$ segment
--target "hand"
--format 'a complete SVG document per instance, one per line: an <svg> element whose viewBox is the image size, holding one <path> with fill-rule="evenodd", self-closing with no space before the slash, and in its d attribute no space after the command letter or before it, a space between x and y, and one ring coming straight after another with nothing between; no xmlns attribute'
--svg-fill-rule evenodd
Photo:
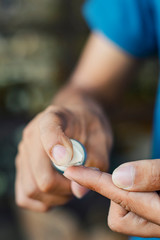
<svg viewBox="0 0 160 240"><path fill-rule="evenodd" d="M90 168L80 167L71 167L66 170L64 174L69 180L75 181L79 184L97 192L110 199L111 199L111 204L108 219L108 224L110 228L114 231L120 232L124 234L143 237L160 237L160 198L159 194L154 191L160 190L160 160L143 160L138 162L127 163L122 165L114 171L112 175L96 170ZM119 187L123 188L125 189L120 189Z"/></svg>
<svg viewBox="0 0 160 240"><path fill-rule="evenodd" d="M87 159L86 166L90 166L97 167L103 170L107 170L108 164L108 157L111 144L111 134L103 114L96 110L87 107L87 101L85 107L81 106L71 109L64 108L55 106L51 106L34 118L23 131L23 139L19 145L18 152L16 159L16 168L17 172L16 179L16 201L19 206L38 211L46 211L48 208L66 203L72 196L72 193L79 198L85 194L87 188L82 188L74 182L71 182L62 175L56 171L52 165L51 160L57 164L62 165L72 157L72 145L69 138L77 139L87 148Z"/></svg>

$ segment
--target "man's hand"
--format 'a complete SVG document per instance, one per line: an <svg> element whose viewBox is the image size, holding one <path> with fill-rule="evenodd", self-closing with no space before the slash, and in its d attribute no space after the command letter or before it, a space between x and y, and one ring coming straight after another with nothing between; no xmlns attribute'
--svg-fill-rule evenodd
<svg viewBox="0 0 160 240"><path fill-rule="evenodd" d="M84 188L82 188L74 182L71 183L56 171L52 165L50 159L56 163L62 163L68 160L72 155L72 146L69 138L77 139L86 146L88 159L85 165L96 167L102 170L106 170L108 166L108 157L112 142L111 130L99 106L94 102L88 100L88 95L104 104L109 105L118 91L119 94L123 88L122 81L131 77L131 70L135 72L135 68L138 64L136 59L125 53L101 34L96 32L91 34L88 40L78 64L73 72L69 82L67 84L67 88L63 89L57 94L56 101L54 98L54 105L50 107L45 111L41 113L25 128L22 141L19 146L19 150L16 161L17 174L16 179L16 200L19 205L35 210L43 211L52 206L62 204L68 201L72 194L81 197L84 193ZM77 91L74 89L78 89L85 94L85 96Z"/></svg>
<svg viewBox="0 0 160 240"><path fill-rule="evenodd" d="M18 154L16 160L17 175L16 178L16 201L18 205L33 210L40 211L44 211L53 206L64 204L72 197L72 193L79 198L85 194L87 188L82 188L74 182L71 182L54 169L51 160L58 165L62 165L71 159L73 153L70 138L77 139L86 147L87 153L87 159L86 166L98 167L102 170L107 170L109 153L111 146L111 134L104 116L100 110L97 111L97 106L88 104L86 99L84 106L81 102L79 106L72 104L70 108L57 106L54 105L49 107L43 112L36 116L23 131L23 138L19 146Z"/></svg>
<svg viewBox="0 0 160 240"><path fill-rule="evenodd" d="M118 169L116 169L112 176L109 174L96 170L90 168L80 167L71 167L66 170L64 174L69 180L75 181L79 184L97 192L110 199L111 199L111 204L108 219L108 224L112 230L123 233L129 235L144 237L160 237L160 198L159 194L154 191L160 190L160 160L146 160L142 161L134 162L121 165ZM125 189L120 189L119 187L124 188ZM120 187L115 186L115 184L119 186Z"/></svg>

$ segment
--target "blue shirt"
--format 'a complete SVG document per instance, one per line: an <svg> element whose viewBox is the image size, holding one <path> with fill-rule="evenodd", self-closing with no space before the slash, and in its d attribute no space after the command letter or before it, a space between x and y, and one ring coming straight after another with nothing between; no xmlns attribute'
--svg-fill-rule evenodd
<svg viewBox="0 0 160 240"><path fill-rule="evenodd" d="M92 31L96 31L100 32L106 36L117 45L126 52L130 54L135 57L141 58L148 57L152 55L158 54L160 60L160 0L87 0L83 8L83 12L86 20L88 24ZM160 83L159 83L156 103L155 108L154 124L153 139L153 158L160 158ZM131 240L137 239L144 239L142 238L132 237ZM158 239L156 238L148 238L151 239Z"/></svg>
<svg viewBox="0 0 160 240"><path fill-rule="evenodd" d="M130 54L135 57L142 58L148 57L153 55L158 54L160 60L160 0L88 0L84 5L83 9L83 13L88 24L92 31L96 31L100 32L106 36L117 45L126 52ZM152 158L160 158L160 84L159 84L155 109L155 113L153 130L153 149Z"/></svg>

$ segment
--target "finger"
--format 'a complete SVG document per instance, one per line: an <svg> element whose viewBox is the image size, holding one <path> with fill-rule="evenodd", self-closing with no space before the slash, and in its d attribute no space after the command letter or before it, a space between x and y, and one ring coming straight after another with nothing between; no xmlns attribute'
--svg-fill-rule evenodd
<svg viewBox="0 0 160 240"><path fill-rule="evenodd" d="M150 221L160 225L160 219L158 214L157 216L157 212L160 212L160 199L159 195L155 192L129 192L121 189L117 187L113 184L111 175L106 173L91 169L92 168L78 167L70 167L65 171L64 176L73 181L75 181L81 185L86 187L97 192L106 197L119 204L128 211L134 212L135 213L143 218L147 219Z"/></svg>
<svg viewBox="0 0 160 240"><path fill-rule="evenodd" d="M126 211L125 209L118 204L112 201L111 200L111 204L108 217L108 224L109 226L113 231L122 233L128 235L143 237L160 237L160 226L158 226L158 225L148 221L146 219L142 218L135 214L136 213Z"/></svg>
<svg viewBox="0 0 160 240"><path fill-rule="evenodd" d="M26 197L24 193L23 192L23 187L20 186L20 189L17 194L19 195L16 198L16 202L18 206L22 208L26 208L26 209L38 212L45 212L49 209L48 206L46 206L43 202L36 200L31 199Z"/></svg>
<svg viewBox="0 0 160 240"><path fill-rule="evenodd" d="M68 164L69 161L71 161L73 155L73 151L72 144L68 137L64 134L64 131L66 127L67 121L67 113L60 110L56 107L51 107L46 110L46 111L41 118L40 117L39 124L40 136L42 144L46 152L53 162L59 165L64 165Z"/></svg>
<svg viewBox="0 0 160 240"><path fill-rule="evenodd" d="M73 166L75 167L70 167L65 171L63 175L72 181L74 181L83 186L99 193L105 196L114 201L118 195L118 193L120 194L124 192L125 193L127 192L125 191L120 189L115 186L112 182L111 175L100 171L93 168L84 167L80 166L77 167ZM115 195L116 192L116 197Z"/></svg>
<svg viewBox="0 0 160 240"><path fill-rule="evenodd" d="M71 181L71 189L74 196L80 199L84 197L89 191L89 189L84 187L73 181Z"/></svg>
<svg viewBox="0 0 160 240"><path fill-rule="evenodd" d="M50 207L64 204L71 196L71 190L70 193L70 197L68 193L65 195L65 191L59 193L59 191L58 190L58 195L56 195L55 190L54 195L51 191L51 193L44 192L46 193L40 191L40 189L37 185L28 161L27 160L27 154L24 148L23 153L23 159L20 155L19 157L20 159L19 161L21 165L19 169L20 169L21 173L21 179L19 180L23 188L23 207L34 209L35 207L35 202L34 204L33 201L34 199L39 205L41 201L44 205L47 210ZM32 202L33 203L33 207L32 204Z"/></svg>
<svg viewBox="0 0 160 240"><path fill-rule="evenodd" d="M160 159L155 159L157 160L144 160L133 162L123 164L116 169L113 173L112 175L112 179L115 185L121 188L131 191L155 191L160 190Z"/></svg>
<svg viewBox="0 0 160 240"><path fill-rule="evenodd" d="M28 198L24 190L24 186L22 180L22 172L19 171L19 169L17 169L15 185L15 198L16 204L20 207L26 208L32 210L32 211L36 211L43 212L48 210L48 208L45 204L40 201L35 200Z"/></svg>
<svg viewBox="0 0 160 240"><path fill-rule="evenodd" d="M47 193L41 192L36 184L32 174L30 170L28 169L30 171L27 171L27 175L25 174L21 177L21 181L23 188L23 193L25 197L27 200L27 204L29 204L27 208L31 207L31 205L33 202L32 200L34 200L39 203L43 203L46 208L47 209L54 206L61 205L67 202L71 196L71 192L69 196L68 192L65 196L65 194L61 192L61 193L57 195L56 193ZM34 205L33 204L32 209L34 208L35 202ZM31 201L28 202L28 200L31 200Z"/></svg>
<svg viewBox="0 0 160 240"><path fill-rule="evenodd" d="M26 149L27 153L28 153L28 157L27 161L29 161L30 168L33 176L40 192L47 194L47 193L52 194L63 195L67 195L71 194L71 190L70 181L64 178L64 176L58 173L53 166L50 160L43 149L41 143L36 134L35 133L32 137L32 149L34 149L34 151L30 151L31 144L30 142L26 143L28 150ZM27 170L26 169L25 175L27 179L25 180L27 185L28 178L27 174L29 174ZM21 167L24 169L24 166Z"/></svg>

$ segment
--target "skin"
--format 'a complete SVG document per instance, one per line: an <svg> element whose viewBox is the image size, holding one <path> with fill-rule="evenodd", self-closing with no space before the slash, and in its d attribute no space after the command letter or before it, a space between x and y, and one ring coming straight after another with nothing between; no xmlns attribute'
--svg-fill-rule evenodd
<svg viewBox="0 0 160 240"><path fill-rule="evenodd" d="M54 206L61 205L69 201L72 196L82 197L88 188L94 190L111 199L111 205L108 220L109 225L112 230L128 234L137 235L147 237L151 236L160 237L159 220L159 197L155 190L160 190L159 177L159 159L154 166L153 161L141 162L135 162L134 165L136 174L132 188L125 190L121 189L114 185L110 175L102 171L107 171L109 163L109 155L113 140L110 125L107 117L102 110L102 106L110 106L124 87L125 80L130 80L130 77L137 68L140 62L124 52L105 37L98 33L92 33L87 42L79 61L68 82L57 94L52 103L49 107L35 117L24 129L22 141L20 142L16 159L16 168L17 172L15 185L16 201L19 206L40 212L45 211ZM69 155L72 156L72 146L69 138L75 138L84 144L87 150L88 156L86 166L99 168L101 171L79 167L80 168L73 167L68 169L65 173L65 177L54 169L51 162L52 161L57 163L52 153L53 147L57 145L61 145L65 147ZM154 167L150 173L152 163Z"/></svg>
<svg viewBox="0 0 160 240"><path fill-rule="evenodd" d="M72 146L69 138L75 138L84 144L87 150L87 159L86 166L98 167L105 172L108 168L108 162L109 154L112 144L112 135L107 116L104 115L101 105L96 101L103 103L104 99L109 102L110 100L111 91L116 91L124 78L129 74L130 70L134 68L136 61L123 52L103 36L97 33L92 33L87 42L81 57L68 83L58 92L51 105L45 110L37 115L26 127L23 132L23 136L18 148L18 153L16 159L16 179L15 190L16 202L19 206L36 211L46 211L51 207L63 204L70 200L73 194L80 198L86 190L81 188L75 183L69 181L56 171L51 164L51 160L55 161L51 153L54 146L60 144L64 146L72 156ZM97 147L97 138L100 144ZM108 93L104 92L104 87ZM114 82L115 88L112 87Z"/></svg>
<svg viewBox="0 0 160 240"><path fill-rule="evenodd" d="M86 166L94 166L106 171L108 167L108 155L112 142L111 131L107 122L104 117L103 112L92 102L86 99L84 103L77 96L78 92L76 92L73 106L69 105L70 107L51 106L34 118L25 129L23 133L23 139L19 145L19 149L16 161L17 174L16 179L16 200L17 204L23 207L37 211L46 211L48 208L66 203L72 196L72 193L77 186L72 182L73 188L72 190L71 182L53 168L51 161L55 161L50 152L54 145L62 144L72 152L72 146L69 138L77 139L85 145L88 155ZM100 145L97 149L95 139L99 139ZM79 109L74 105L80 103ZM108 135L104 134L108 131Z"/></svg>
<svg viewBox="0 0 160 240"><path fill-rule="evenodd" d="M138 162L134 162L125 164L122 165L132 165L135 169L136 173L135 177L134 182L131 188L126 190L118 188L113 182L113 175L108 174L100 171L89 168L81 167L71 167L66 170L64 174L69 180L75 181L79 184L99 193L107 198L111 199L111 203L108 218L108 224L110 228L114 231L129 235L135 236L146 237L160 237L160 219L159 215L160 209L160 200L159 193L154 191L160 189L160 175L159 171L160 161L159 159L155 160L142 160Z"/></svg>

